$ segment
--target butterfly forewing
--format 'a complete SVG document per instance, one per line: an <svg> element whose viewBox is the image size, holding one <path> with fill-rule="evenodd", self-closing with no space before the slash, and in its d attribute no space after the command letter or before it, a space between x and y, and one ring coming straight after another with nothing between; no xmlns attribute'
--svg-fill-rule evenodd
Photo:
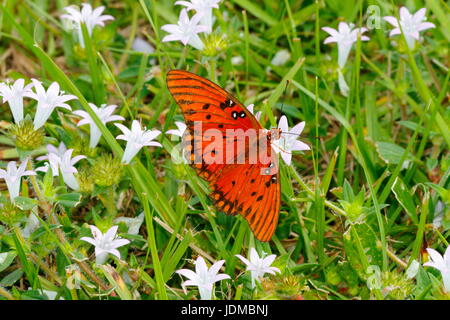
<svg viewBox="0 0 450 320"><path fill-rule="evenodd" d="M212 191L210 197L217 208L227 214L240 214L247 220L252 231L259 240L264 241L270 240L276 228L279 213L280 201L280 186L277 162L272 159L270 143L264 134L259 134L263 129L254 116L234 97L223 89L210 81L192 73L181 70L170 70L167 75L167 84L170 92L182 111L188 128L184 141L187 159L193 162L191 166L196 170L197 174L208 182ZM257 148L263 146L266 153L266 158L252 157L252 148ZM242 132L256 131L259 135L252 140Z"/></svg>

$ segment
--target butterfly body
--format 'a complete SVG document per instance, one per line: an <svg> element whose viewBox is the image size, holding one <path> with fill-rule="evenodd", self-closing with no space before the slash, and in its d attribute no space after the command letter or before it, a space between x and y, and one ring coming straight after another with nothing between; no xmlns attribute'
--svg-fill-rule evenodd
<svg viewBox="0 0 450 320"><path fill-rule="evenodd" d="M271 148L271 140L275 132L265 130L251 112L246 109L236 98L215 84L204 78L183 70L170 70L167 75L167 84L170 92L182 111L187 125L187 132L183 139L185 155L199 176L207 181L212 191L210 197L216 208L227 214L233 215L240 214L247 220L252 231L260 241L268 241L274 233L278 219L280 204L280 185L277 159Z"/></svg>

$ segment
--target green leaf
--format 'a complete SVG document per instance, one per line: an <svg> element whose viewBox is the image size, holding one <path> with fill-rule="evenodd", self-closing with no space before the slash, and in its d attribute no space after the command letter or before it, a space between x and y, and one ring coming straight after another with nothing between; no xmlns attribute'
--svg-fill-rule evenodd
<svg viewBox="0 0 450 320"><path fill-rule="evenodd" d="M36 199L32 199L24 197L19 197L21 196L17 197L14 200L15 205L21 209L21 210L26 211L30 210L37 206L38 202Z"/></svg>
<svg viewBox="0 0 450 320"><path fill-rule="evenodd" d="M58 203L66 207L72 208L77 206L80 202L82 197L82 195L78 193L68 193L66 194L58 195L56 199Z"/></svg>
<svg viewBox="0 0 450 320"><path fill-rule="evenodd" d="M366 280L367 276L363 260L365 257L361 256L362 252L358 249L358 242L360 242L363 251L367 258L367 262L370 267L370 265L381 266L382 264L382 254L380 249L377 244L380 242L374 230L365 223L364 224L352 225L348 231L344 233L344 247L349 263L361 279ZM354 228L358 237L355 238L350 231L351 228Z"/></svg>
<svg viewBox="0 0 450 320"><path fill-rule="evenodd" d="M4 277L3 278L0 282L0 286L6 287L11 286L20 279L23 275L23 271L21 269L17 269L15 270Z"/></svg>
<svg viewBox="0 0 450 320"><path fill-rule="evenodd" d="M392 190L396 198L399 202L406 212L411 218L415 224L418 224L419 222L416 211L416 206L414 202L414 200L410 192L405 185L402 180L398 177L397 177L392 187Z"/></svg>
<svg viewBox="0 0 450 320"><path fill-rule="evenodd" d="M101 265L100 268L110 283L114 288L115 292L119 295L122 300L132 300L133 297L127 286L122 278L112 266L108 265Z"/></svg>
<svg viewBox="0 0 450 320"><path fill-rule="evenodd" d="M399 164L403 155L405 151L405 149L395 144L387 142L377 142L376 145L377 150L382 160L389 164ZM412 160L412 158L410 154L408 154L406 159L407 159L404 164L407 165L408 161Z"/></svg>
<svg viewBox="0 0 450 320"><path fill-rule="evenodd" d="M355 197L353 190L351 186L347 180L344 181L343 194L343 199L349 202L353 202L353 201Z"/></svg>
<svg viewBox="0 0 450 320"><path fill-rule="evenodd" d="M9 251L9 252L0 253L0 272L6 269L13 261L17 254L13 251Z"/></svg>

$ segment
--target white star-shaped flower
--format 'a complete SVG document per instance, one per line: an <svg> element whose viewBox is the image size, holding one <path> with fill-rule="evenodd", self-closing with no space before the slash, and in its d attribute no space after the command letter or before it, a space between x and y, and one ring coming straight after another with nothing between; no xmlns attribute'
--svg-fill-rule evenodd
<svg viewBox="0 0 450 320"><path fill-rule="evenodd" d="M95 246L96 263L100 265L105 263L110 253L120 259L120 252L116 249L122 246L126 245L131 242L126 239L117 238L116 235L119 226L112 226L104 235L95 225L90 225L91 233L92 231L93 238L87 237L83 237L80 239L89 243Z"/></svg>
<svg viewBox="0 0 450 320"><path fill-rule="evenodd" d="M188 11L193 10L201 17L201 23L208 28L205 32L209 33L212 32L213 18L212 9L214 8L219 9L218 3L219 4L221 0L191 0L189 1L176 1L175 4L178 5L182 5L186 7Z"/></svg>
<svg viewBox="0 0 450 320"><path fill-rule="evenodd" d="M15 161L12 161L7 164L6 170L0 168L0 178L5 180L10 196L11 202L14 202L14 199L19 196L20 189L21 183L21 178L24 176L29 176L36 175L35 171L27 170L26 171L26 167L29 160L24 160L18 168Z"/></svg>
<svg viewBox="0 0 450 320"><path fill-rule="evenodd" d="M36 171L47 172L49 167L51 167L53 176L58 176L61 174L65 183L69 187L74 190L78 190L79 186L78 182L74 174L78 172L74 165L79 161L87 157L83 155L79 155L72 158L73 149L67 149L62 141L58 149L51 145L47 145L48 155L37 158L40 161L44 160L48 160L45 166L37 168Z"/></svg>
<svg viewBox="0 0 450 320"><path fill-rule="evenodd" d="M426 22L426 8L422 8L415 13L416 14L411 14L406 7L400 7L400 22L396 17L390 16L385 16L384 19L386 21L394 27L390 32L389 36L399 35L403 32L408 46L412 51L415 46L415 40L419 40L420 38L419 32L432 28L436 28L434 24L430 22Z"/></svg>
<svg viewBox="0 0 450 320"><path fill-rule="evenodd" d="M276 272L281 273L279 269L275 267L271 267L271 265L274 261L277 256L273 254L268 256L264 258L259 256L255 248L251 248L250 253L250 261L241 255L236 255L245 265L246 263L247 268L246 270L251 272L252 287L255 288L255 281L260 282L261 278L263 278L266 273L272 274L276 274Z"/></svg>
<svg viewBox="0 0 450 320"><path fill-rule="evenodd" d="M137 120L133 120L131 130L121 124L117 123L114 124L122 131L123 134L116 137L118 139L127 141L126 148L122 158L122 163L129 164L134 156L139 152L142 147L147 146L157 146L162 147L162 145L158 142L153 141L161 132L155 129L151 130L142 129L140 124Z"/></svg>
<svg viewBox="0 0 450 320"><path fill-rule="evenodd" d="M443 256L435 250L431 248L426 249L428 253L430 258L429 262L424 263L424 266L432 267L439 270L441 273L444 285L445 291L450 293L450 245L446 250Z"/></svg>
<svg viewBox="0 0 450 320"><path fill-rule="evenodd" d="M169 134L181 137L183 137L183 135L185 132L187 128L186 124L182 122L178 121L175 122L175 123L178 129L173 129L166 131L166 134Z"/></svg>
<svg viewBox="0 0 450 320"><path fill-rule="evenodd" d="M66 19L74 23L74 28L77 30L80 44L84 49L84 37L83 39L81 24L84 23L90 36L91 36L95 26L104 26L106 21L115 19L110 15L101 15L105 9L103 5L93 10L92 5L83 2L81 11L77 6L70 6L63 8L68 13L61 15L61 19Z"/></svg>
<svg viewBox="0 0 450 320"><path fill-rule="evenodd" d="M274 139L271 145L273 149L276 153L280 153L282 158L287 165L291 165L292 151L297 151L310 150L310 147L306 144L298 140L304 128L306 122L302 122L296 125L291 129L289 130L288 124L286 116L283 115L279 121L278 128L281 131L279 139Z"/></svg>
<svg viewBox="0 0 450 320"><path fill-rule="evenodd" d="M67 147L65 146L64 142L61 142L58 148L50 144L49 143L46 147L48 153L46 155L38 157L37 160L40 161L48 160L47 164L51 166L53 176L58 176L59 174L58 172L59 168L59 159L63 157L65 152L67 151ZM48 166L46 167L40 167L36 169L36 171L47 172L48 168ZM54 154L57 156L55 157L49 157L50 154Z"/></svg>
<svg viewBox="0 0 450 320"><path fill-rule="evenodd" d="M164 42L177 41L181 41L184 46L188 44L199 50L204 50L204 44L198 35L198 33L205 32L209 31L207 26L199 25L199 22L202 16L197 14L190 19L189 18L186 9L183 9L180 14L178 24L168 24L161 27L161 29L171 34L164 37L162 41Z"/></svg>
<svg viewBox="0 0 450 320"><path fill-rule="evenodd" d="M77 126L81 126L86 124L90 124L90 148L95 148L98 144L102 135L100 130L87 112L81 110L77 110L72 113L84 118L78 122ZM88 103L92 109L96 114L103 124L105 124L109 122L126 120L121 116L113 114L118 105L109 105L103 104L99 109L94 103Z"/></svg>
<svg viewBox="0 0 450 320"><path fill-rule="evenodd" d="M350 25L344 22L340 22L338 26L338 30L328 27L323 27L322 29L331 35L324 40L324 44L336 42L338 47L338 63L341 69L343 68L348 58L352 45L356 42L358 38L358 34L361 34L361 40L364 41L368 41L369 37L362 35L362 34L368 30L365 28L357 28L353 29L353 25L351 23Z"/></svg>
<svg viewBox="0 0 450 320"><path fill-rule="evenodd" d="M64 108L71 111L71 107L65 103L70 100L77 99L77 97L73 95L65 95L64 92L60 91L60 87L57 82L53 82L46 91L41 82L35 79L32 79L34 91L29 91L24 93L24 96L37 100L37 108L34 120L34 126L35 130L43 126L55 108L59 107Z"/></svg>
<svg viewBox="0 0 450 320"><path fill-rule="evenodd" d="M17 79L13 84L7 83L9 82L4 83L0 83L0 94L3 98L3 103L8 102L10 108L13 115L14 120L16 124L23 120L24 116L23 105L23 98L27 92L29 92L33 84L25 85L25 79Z"/></svg>
<svg viewBox="0 0 450 320"><path fill-rule="evenodd" d="M219 274L220 269L226 260L221 260L216 262L208 269L207 265L203 258L199 256L195 262L195 272L187 269L180 269L175 272L189 279L182 283L183 288L186 286L197 286L199 290L201 299L204 300L211 300L212 298L213 287L214 283L226 279L230 279L230 276L226 274Z"/></svg>

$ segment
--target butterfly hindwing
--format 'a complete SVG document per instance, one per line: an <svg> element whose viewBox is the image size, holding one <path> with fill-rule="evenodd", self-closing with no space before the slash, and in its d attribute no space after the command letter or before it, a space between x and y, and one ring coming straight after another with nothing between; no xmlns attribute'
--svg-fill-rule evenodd
<svg viewBox="0 0 450 320"><path fill-rule="evenodd" d="M263 128L256 119L237 99L220 87L208 80L189 72L181 70L170 70L167 75L167 84L170 92L182 110L188 130L184 140L193 167L201 178L207 181L212 191L210 197L218 210L231 215L240 214L247 220L252 231L258 240L265 241L270 240L276 228L280 205L280 187L278 171L273 164L257 162L249 164L248 153L249 147L242 151L234 146L246 137L228 135L227 129L253 129L258 131ZM211 147L216 139L222 139L224 148L236 148L236 152L230 156L224 149L220 150ZM268 144L269 157L271 150L267 140L262 139L263 142L253 141L253 144L260 143ZM209 137L209 129L214 129L216 136ZM201 132L194 132L198 127L201 122ZM206 160L221 159L218 163ZM244 159L244 164L238 161Z"/></svg>

